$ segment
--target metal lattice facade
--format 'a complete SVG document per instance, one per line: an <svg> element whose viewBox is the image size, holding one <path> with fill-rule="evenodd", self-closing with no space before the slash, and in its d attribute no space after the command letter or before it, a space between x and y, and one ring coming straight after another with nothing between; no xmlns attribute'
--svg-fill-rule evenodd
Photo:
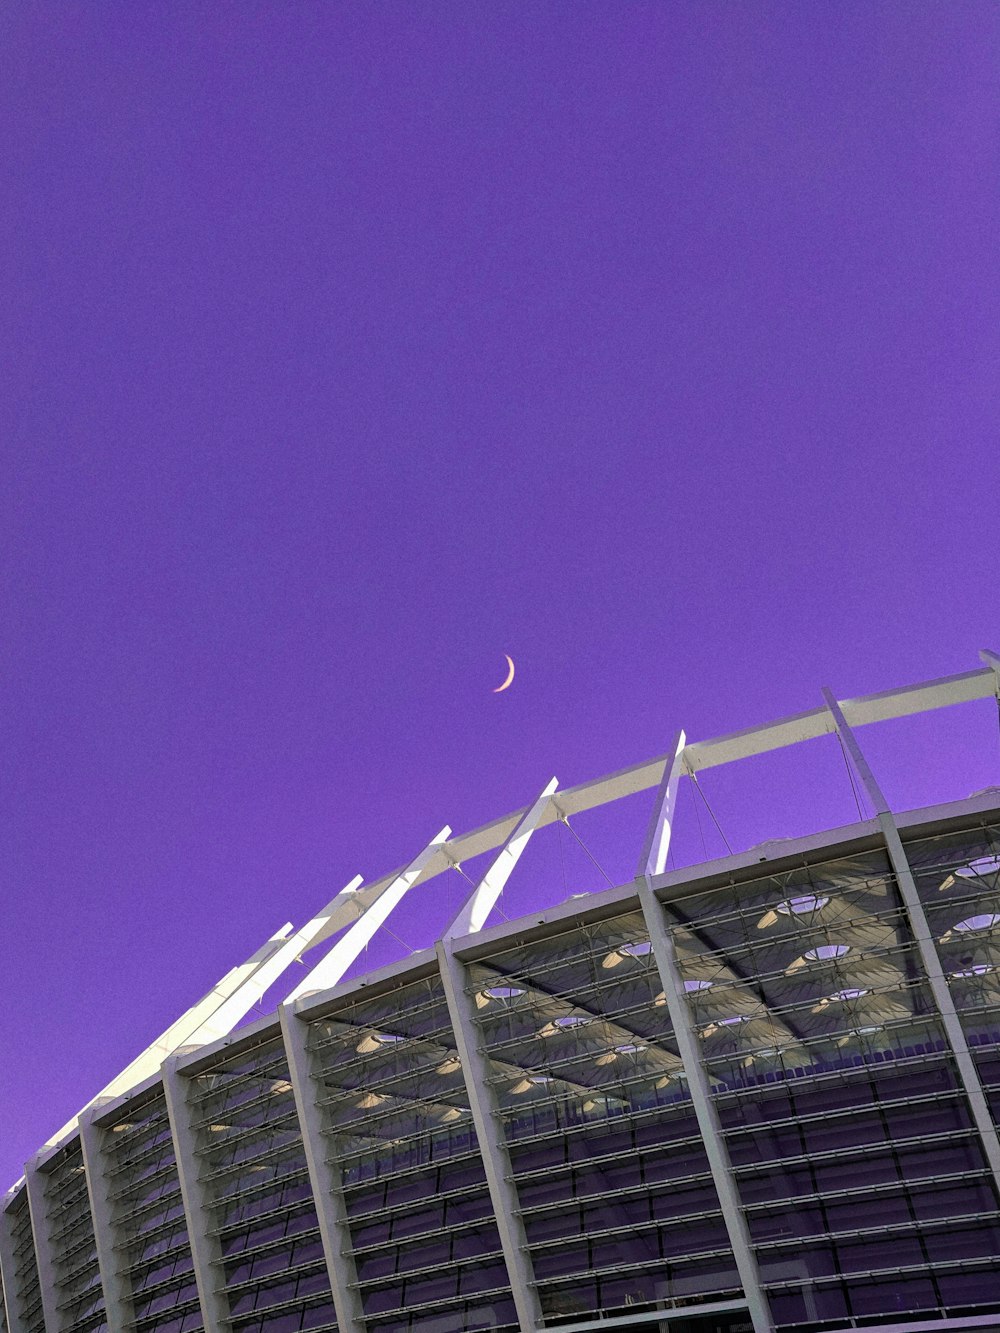
<svg viewBox="0 0 1000 1333"><path fill-rule="evenodd" d="M381 973L296 995L274 1017L172 1055L137 1088L94 1102L69 1132L37 1157L4 1202L0 1229L1 1333L268 1333L340 1329L342 1333L536 1333L544 1329L713 1333L998 1327L1000 1319L1000 793L994 791L935 810L892 816L859 753L843 707L829 700L830 721L865 780L877 817L846 829L680 872L663 872L660 839L683 741L652 776L658 799L637 880L525 920L460 934ZM503 830L507 849L524 820Z"/></svg>

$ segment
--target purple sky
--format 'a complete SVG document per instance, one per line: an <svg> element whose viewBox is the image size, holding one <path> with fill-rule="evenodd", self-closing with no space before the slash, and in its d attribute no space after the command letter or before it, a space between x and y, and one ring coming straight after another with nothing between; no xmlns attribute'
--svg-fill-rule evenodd
<svg viewBox="0 0 1000 1333"><path fill-rule="evenodd" d="M530 800L554 773L567 785L661 752L678 723L696 740L817 704L823 683L848 696L978 666L977 648L998 647L999 11L994 3L631 3L235 4L15 0L0 14L3 262L2 345L4 727L1 1181L165 1025L286 918L299 923L359 870L370 879L414 855L445 821L463 831ZM705 790L734 845L849 820L854 807L839 754L818 742L768 768L705 775ZM870 737L889 794L907 806L1000 782L996 711L987 702ZM579 849L550 829L522 891L555 900L602 882ZM461 890L453 876L392 924L410 947L429 942ZM613 873L632 874L633 850L600 818L579 828ZM690 807L679 847L692 861L718 850ZM507 651L518 663L514 687L496 696ZM402 952L383 937L370 962Z"/></svg>

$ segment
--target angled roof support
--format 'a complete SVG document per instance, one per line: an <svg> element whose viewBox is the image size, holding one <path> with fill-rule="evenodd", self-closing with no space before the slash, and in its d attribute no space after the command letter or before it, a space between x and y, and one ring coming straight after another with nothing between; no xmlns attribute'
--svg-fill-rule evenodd
<svg viewBox="0 0 1000 1333"><path fill-rule="evenodd" d="M481 1155L519 1325L520 1333L534 1333L542 1328L544 1320L521 1208L493 1078L494 1071L484 1046L482 1033L476 1020L474 1004L467 990L468 969L454 953L452 940L442 939L436 947L441 979Z"/></svg>
<svg viewBox="0 0 1000 1333"><path fill-rule="evenodd" d="M523 815L475 889L465 902L443 935L444 939L452 939L481 930L541 818L549 806L558 786L558 779L554 777L546 786L534 803Z"/></svg>
<svg viewBox="0 0 1000 1333"><path fill-rule="evenodd" d="M413 886L430 860L438 854L452 831L446 825L425 848L398 874L388 882L374 885L368 892L361 890L355 893L351 903L357 907L355 923L340 937L326 955L287 997L287 1004L308 993L329 989L338 983L395 907ZM322 928L324 935L331 932L325 924Z"/></svg>
<svg viewBox="0 0 1000 1333"><path fill-rule="evenodd" d="M120 1246L124 1238L119 1227L112 1196L113 1191L106 1148L106 1131L97 1123L102 1107L92 1102L80 1115L79 1133L94 1231L96 1253L104 1298L106 1323L109 1330L123 1330L134 1326L134 1312L131 1285L125 1271Z"/></svg>
<svg viewBox="0 0 1000 1333"><path fill-rule="evenodd" d="M214 1233L208 1189L199 1176L198 1144L189 1097L190 1082L178 1069L179 1056L173 1055L164 1062L161 1072L164 1095L169 1122L195 1280L201 1311L204 1333L227 1333L231 1326L231 1316L222 1269L222 1248L218 1237Z"/></svg>
<svg viewBox="0 0 1000 1333"><path fill-rule="evenodd" d="M206 1018L205 1022L193 1033L185 1044L189 1046L205 1045L228 1034L293 961L310 947L318 933L331 927L335 929L357 919L356 894L364 878L358 874L319 913L289 938L243 981L237 990Z"/></svg>
<svg viewBox="0 0 1000 1333"><path fill-rule="evenodd" d="M639 875L636 885L652 951L695 1113L737 1269L744 1292L754 1333L773 1333L774 1326L751 1239L717 1106L711 1092L709 1076L703 1063L696 1030L679 964L675 940L647 875Z"/></svg>
<svg viewBox="0 0 1000 1333"><path fill-rule="evenodd" d="M158 1071L164 1060L187 1042L228 999L263 965L284 946L293 925L289 922L273 935L245 962L232 969L200 1000L182 1015L77 1113L72 1119L47 1141L46 1147L57 1144L76 1127L84 1110L100 1101L106 1101L125 1093Z"/></svg>
<svg viewBox="0 0 1000 1333"><path fill-rule="evenodd" d="M933 935L890 807L835 697L828 688L823 688L823 695L840 739L856 770L876 813L909 925L955 1064L980 1140L985 1159L1000 1191L1000 1139L944 972Z"/></svg>
<svg viewBox="0 0 1000 1333"><path fill-rule="evenodd" d="M644 841L637 871L638 876L653 876L661 874L665 869L674 819L679 781L684 768L684 752L686 737L684 730L678 730L673 740L657 791L652 814Z"/></svg>
<svg viewBox="0 0 1000 1333"><path fill-rule="evenodd" d="M853 728L997 695L996 676L989 666L971 671L840 702L843 713ZM827 708L820 707L757 726L711 739L686 743L683 757L684 771L690 774L787 747L835 732ZM540 827L658 786L673 755L667 754L560 791L557 804L552 800L537 822ZM440 845L419 876L421 884L457 864L502 847L526 812L520 809ZM380 894L401 872L395 870L371 883L359 896ZM313 947L324 942L334 931L325 927L314 941Z"/></svg>
<svg viewBox="0 0 1000 1333"><path fill-rule="evenodd" d="M334 1146L326 1135L325 1112L319 1101L321 1091L311 1071L308 1021L297 1014L293 1001L286 1001L277 1008L310 1184L312 1191L339 1333L366 1333L366 1325L340 1164Z"/></svg>
<svg viewBox="0 0 1000 1333"><path fill-rule="evenodd" d="M60 1313L57 1302L58 1295L51 1223L42 1170L42 1165L51 1155L51 1150L42 1149L26 1166L25 1177L33 1244L35 1251L45 1329L60 1330Z"/></svg>

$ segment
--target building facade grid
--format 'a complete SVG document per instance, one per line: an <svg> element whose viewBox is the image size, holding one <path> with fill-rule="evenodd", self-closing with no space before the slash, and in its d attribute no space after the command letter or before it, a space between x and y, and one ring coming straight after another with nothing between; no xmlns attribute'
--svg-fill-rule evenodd
<svg viewBox="0 0 1000 1333"><path fill-rule="evenodd" d="M847 1329L989 1328L1000 1320L1000 1200L996 1132L1000 1117L1000 792L915 817L883 818L777 849L761 864L744 855L691 871L652 874L544 915L446 942L385 973L288 1002L281 1015L169 1061L164 1077L88 1111L81 1128L38 1157L0 1211L0 1333L285 1333L343 1328L343 1333L529 1333L650 1328L670 1333L846 1333Z"/></svg>

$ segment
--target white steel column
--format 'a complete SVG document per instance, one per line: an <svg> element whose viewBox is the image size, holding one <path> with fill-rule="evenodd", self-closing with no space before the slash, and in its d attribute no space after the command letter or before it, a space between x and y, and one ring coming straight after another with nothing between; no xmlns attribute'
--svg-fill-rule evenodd
<svg viewBox="0 0 1000 1333"><path fill-rule="evenodd" d="M543 1326L543 1317L508 1150L504 1136L498 1103L490 1079L489 1061L481 1045L470 998L466 992L466 967L453 953L451 941L442 939L436 947L441 977L488 1185L521 1332L534 1333Z"/></svg>
<svg viewBox="0 0 1000 1333"><path fill-rule="evenodd" d="M749 1312L755 1333L772 1333L774 1328L736 1184L716 1105L712 1097L708 1077L703 1064L678 962L675 943L666 923L662 907L653 891L650 878L647 873L636 880L638 894L679 1052L682 1060L697 1120Z"/></svg>
<svg viewBox="0 0 1000 1333"><path fill-rule="evenodd" d="M8 1333L25 1333L25 1324L19 1306L14 1234L13 1229L14 1224L13 1205L18 1195L15 1188L6 1195L0 1209L0 1273L3 1283L4 1306Z"/></svg>
<svg viewBox="0 0 1000 1333"><path fill-rule="evenodd" d="M214 1223L203 1183L199 1178L196 1138L192 1123L191 1105L188 1098L189 1082L178 1070L179 1056L172 1056L162 1065L161 1074L193 1264L205 1333L226 1333L229 1327L230 1311L222 1280L222 1257L218 1238L211 1233Z"/></svg>
<svg viewBox="0 0 1000 1333"><path fill-rule="evenodd" d="M824 687L823 694L840 739L854 766L876 813L909 923L944 1029L987 1161L1000 1191L1000 1141L941 963L933 937L892 812L838 703L831 691Z"/></svg>
<svg viewBox="0 0 1000 1333"><path fill-rule="evenodd" d="M58 1333L61 1323L58 1308L54 1263L47 1203L41 1166L46 1157L52 1155L43 1150L28 1163L25 1169L25 1178L32 1235L35 1252L46 1333Z"/></svg>
<svg viewBox="0 0 1000 1333"><path fill-rule="evenodd" d="M79 1131L88 1192L94 1228L96 1250L105 1304L106 1320L110 1333L120 1333L133 1323L133 1309L130 1284L120 1264L116 1247L117 1232L106 1169L107 1160L103 1148L105 1131L96 1122L101 1110L100 1106L90 1106L80 1116Z"/></svg>
<svg viewBox="0 0 1000 1333"><path fill-rule="evenodd" d="M308 1047L308 1022L296 1014L296 1001L290 1000L279 1006L280 1021L311 1188L313 1193L338 1325L338 1333L367 1333L340 1168L323 1131L323 1110L317 1103L317 1087L311 1071Z"/></svg>
<svg viewBox="0 0 1000 1333"><path fill-rule="evenodd" d="M558 786L558 779L552 778L531 807L526 811L476 888L465 902L444 934L444 938L456 938L481 930L541 818L547 809Z"/></svg>
<svg viewBox="0 0 1000 1333"><path fill-rule="evenodd" d="M654 876L662 873L665 869L675 815L676 799L683 766L683 753L686 742L685 731L679 730L676 734L666 760L662 777L657 791L653 810L644 841L637 874Z"/></svg>

